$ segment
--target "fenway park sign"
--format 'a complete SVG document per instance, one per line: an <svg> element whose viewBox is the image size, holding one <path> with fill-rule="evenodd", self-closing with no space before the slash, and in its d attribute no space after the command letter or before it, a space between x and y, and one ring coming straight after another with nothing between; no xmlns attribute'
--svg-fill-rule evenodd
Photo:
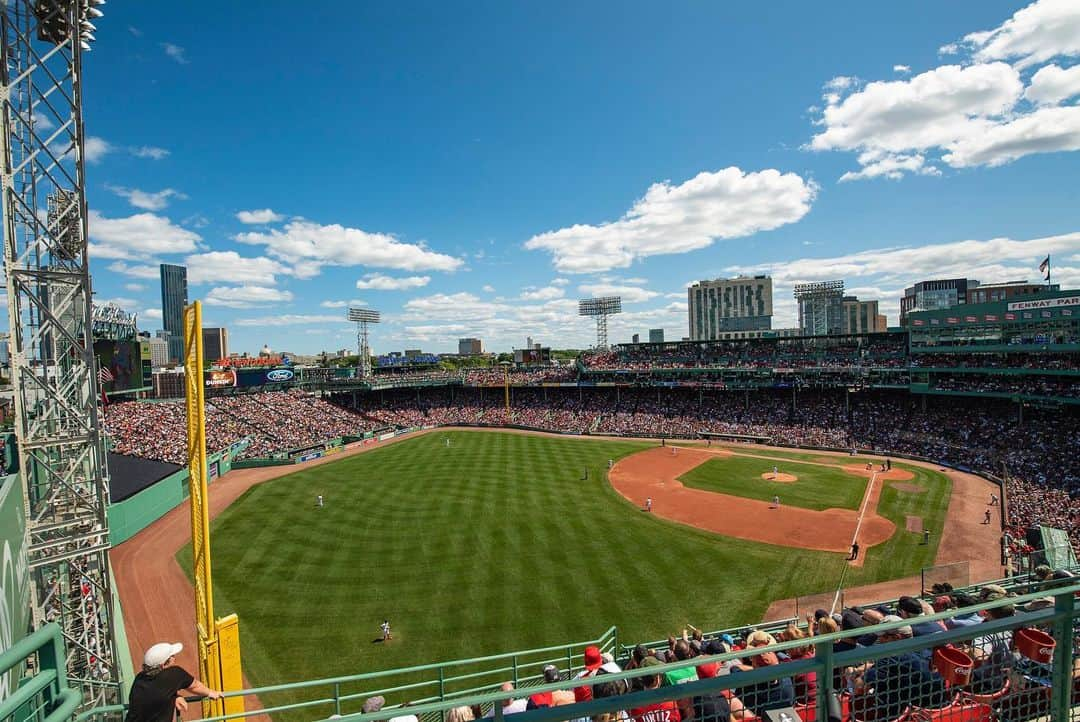
<svg viewBox="0 0 1080 722"><path fill-rule="evenodd" d="M1036 309L1050 309L1076 306L1080 306L1080 296L1070 296L1051 299L1024 301L1014 302L1008 304L1008 311Z"/></svg>

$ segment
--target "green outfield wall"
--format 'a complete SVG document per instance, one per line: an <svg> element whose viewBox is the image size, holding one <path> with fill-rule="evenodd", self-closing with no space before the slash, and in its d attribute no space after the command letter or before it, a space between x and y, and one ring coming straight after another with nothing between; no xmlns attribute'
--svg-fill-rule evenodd
<svg viewBox="0 0 1080 722"><path fill-rule="evenodd" d="M129 539L188 498L188 471L183 469L164 478L121 502L110 504L107 511L111 544L115 546ZM232 469L234 455L240 451L235 445L229 449L217 452L208 456L209 484Z"/></svg>
<svg viewBox="0 0 1080 722"><path fill-rule="evenodd" d="M2 550L0 573L0 650L9 649L19 640L25 637L30 628L30 591L27 558L24 543L25 518L24 513L22 483L18 473L0 477L0 543ZM22 671L21 665L0 671L0 700L9 697L17 687Z"/></svg>

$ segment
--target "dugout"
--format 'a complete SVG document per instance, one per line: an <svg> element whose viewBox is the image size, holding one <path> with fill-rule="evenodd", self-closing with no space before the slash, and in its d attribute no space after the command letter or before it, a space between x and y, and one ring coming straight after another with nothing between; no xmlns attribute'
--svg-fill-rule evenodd
<svg viewBox="0 0 1080 722"><path fill-rule="evenodd" d="M772 437L759 435L754 435L701 431L698 436L703 439L722 441L727 441L745 443L754 443L768 445L772 445Z"/></svg>

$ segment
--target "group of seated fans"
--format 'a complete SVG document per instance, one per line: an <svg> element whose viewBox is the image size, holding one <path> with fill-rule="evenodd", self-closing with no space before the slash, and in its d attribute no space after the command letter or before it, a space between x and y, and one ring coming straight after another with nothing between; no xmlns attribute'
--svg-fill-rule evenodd
<svg viewBox="0 0 1080 722"><path fill-rule="evenodd" d="M918 651L895 651L880 658L835 666L830 685L835 694L835 712L841 720L892 721L914 710L940 710L957 701L974 709L970 717L952 709L950 720L980 719L977 707L995 703L1001 712L1015 711L1032 718L1044 712L1048 698L1038 680L1049 671L1042 660L1026 657L1024 649L1013 643L1013 630L995 631L985 623L997 620L1022 620L1025 615L1054 606L1053 588L1075 583L1072 572L1037 566L1029 582L1018 586L1019 593L1047 594L1020 606L1009 600L1018 594L995 583L958 591L948 584L937 584L922 598L903 596L890 603L843 608L833 613L820 608L802 620L792 620L708 635L690 626L664 643L635 646L621 664L595 646L586 647L580 660L581 671L568 678L553 664L543 666L537 684L548 685L573 679L574 688L509 695L498 703L505 715L608 698L615 710L596 714L590 722L687 722L747 722L766 718L767 712L793 707L802 719L816 719L819 687L824 688L815 671L786 665L816 657L815 637L841 632L845 635L830 644L833 654L921 638L924 643ZM727 677L722 689L649 704L631 703L620 709L617 698L638 691L674 687L706 679ZM971 662L966 683L946 678L935 652L934 636L958 628L964 632L947 646ZM477 705L453 708L446 718L459 722L493 716L493 710ZM407 707L395 709L390 722L413 722ZM772 667L767 681L750 680L744 673ZM378 696L364 705L366 713L382 707L386 700ZM611 675L638 669L642 674L615 680ZM996 605L976 612L970 608L991 602ZM949 613L945 620L927 619L936 613ZM515 692L512 682L501 686L503 693Z"/></svg>
<svg viewBox="0 0 1080 722"><path fill-rule="evenodd" d="M593 371L698 368L771 368L858 367L899 368L907 365L906 342L903 335L893 335L861 340L830 339L826 345L801 339L745 340L727 340L708 343L690 342L616 347L613 351L586 354L581 360L585 368Z"/></svg>
<svg viewBox="0 0 1080 722"><path fill-rule="evenodd" d="M250 442L239 458L265 458L294 449L321 443L337 437L360 434L373 424L353 412L298 390L292 390L209 398L206 402L207 452L217 451L245 438ZM186 408L182 399L157 402L125 402L106 405L104 422L113 452L184 465L187 460L186 443Z"/></svg>

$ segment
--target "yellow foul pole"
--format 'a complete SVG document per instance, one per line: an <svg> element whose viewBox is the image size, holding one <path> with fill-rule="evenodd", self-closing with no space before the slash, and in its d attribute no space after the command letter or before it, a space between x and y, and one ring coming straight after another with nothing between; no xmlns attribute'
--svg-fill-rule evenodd
<svg viewBox="0 0 1080 722"><path fill-rule="evenodd" d="M196 628L198 638L199 678L212 689L220 689L220 668L214 619L209 530L209 509L207 491L207 474L201 314L201 303L197 301L184 308L184 335L187 426L187 457L189 473L192 551L193 555ZM209 716L220 714L213 702L203 702L203 714Z"/></svg>
<svg viewBox="0 0 1080 722"><path fill-rule="evenodd" d="M184 309L184 351L187 421L187 455L189 478L196 627L198 639L199 677L209 688L217 690L238 690L243 688L239 645L238 620L235 614L216 621L214 615L210 549L205 420L201 303L196 301ZM242 712L244 708L242 696L220 701L204 700L203 717Z"/></svg>

